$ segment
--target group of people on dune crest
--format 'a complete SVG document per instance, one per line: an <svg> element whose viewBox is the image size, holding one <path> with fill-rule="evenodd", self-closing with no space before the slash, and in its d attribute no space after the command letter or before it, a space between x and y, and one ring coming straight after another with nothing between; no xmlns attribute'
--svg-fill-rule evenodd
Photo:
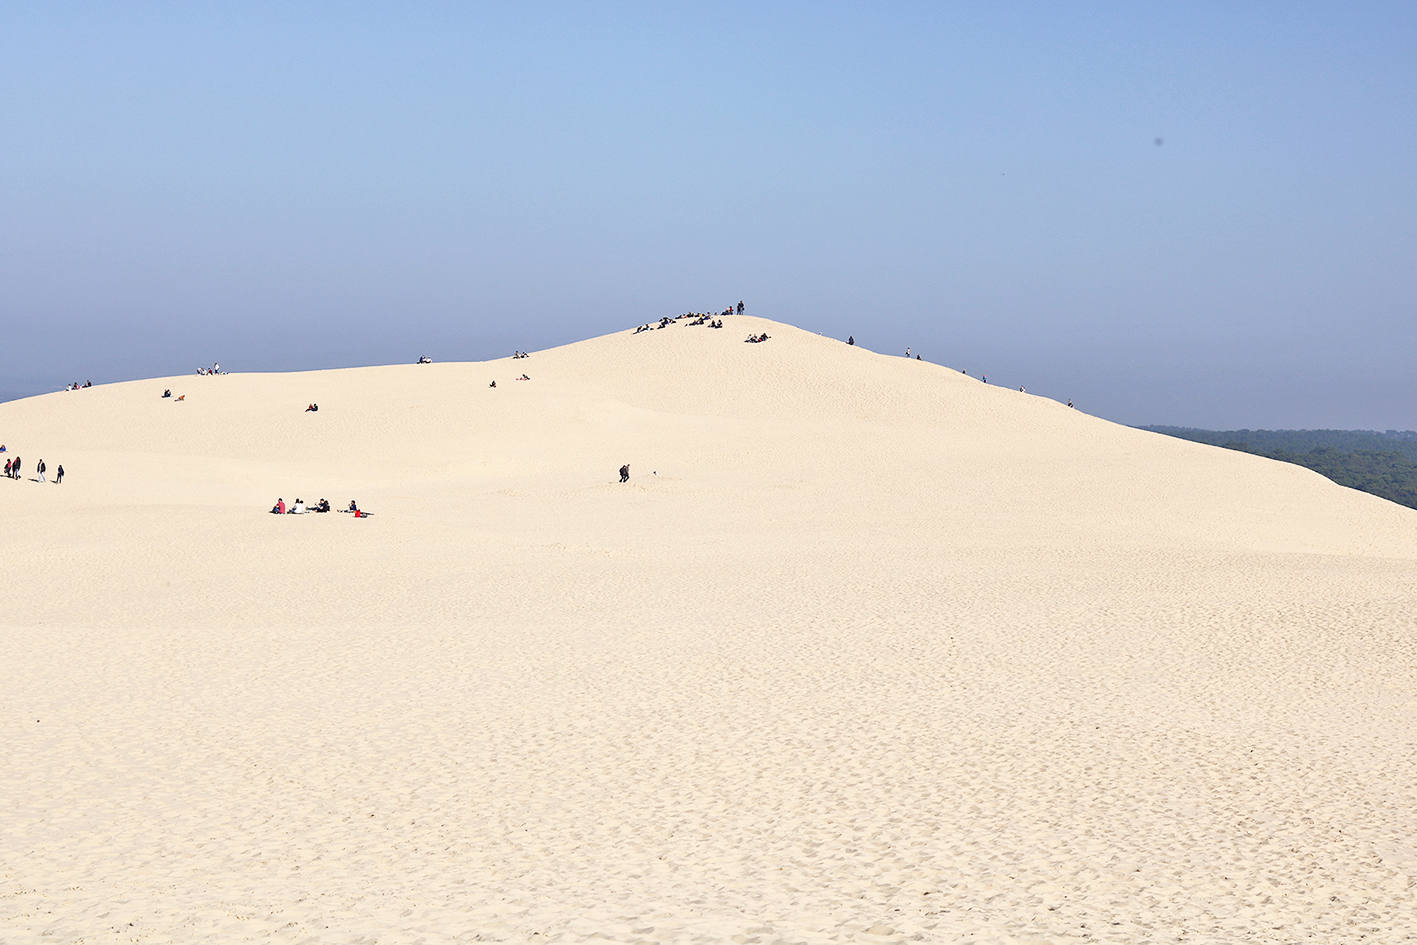
<svg viewBox="0 0 1417 945"><path fill-rule="evenodd" d="M735 307L731 305L716 316L704 313L687 313L671 318L667 316L663 317L654 325L647 323L637 327L633 333L638 334L643 332L666 328L688 318L687 326L691 327L705 325L716 329L724 327L722 319L735 313L742 315L745 309L744 303L740 300Z"/></svg>

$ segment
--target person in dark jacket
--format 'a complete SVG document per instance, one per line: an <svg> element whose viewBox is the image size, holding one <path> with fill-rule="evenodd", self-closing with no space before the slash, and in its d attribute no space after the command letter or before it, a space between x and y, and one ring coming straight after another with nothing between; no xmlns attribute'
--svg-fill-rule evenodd
<svg viewBox="0 0 1417 945"><path fill-rule="evenodd" d="M629 477L629 465L625 464L619 469L621 483L627 482Z"/></svg>
<svg viewBox="0 0 1417 945"><path fill-rule="evenodd" d="M57 469L55 481L56 484L62 484L64 476L64 469L61 463Z"/></svg>
<svg viewBox="0 0 1417 945"><path fill-rule="evenodd" d="M37 482L42 483L46 482L45 477L46 467L44 462L41 458L38 463L37 468Z"/></svg>

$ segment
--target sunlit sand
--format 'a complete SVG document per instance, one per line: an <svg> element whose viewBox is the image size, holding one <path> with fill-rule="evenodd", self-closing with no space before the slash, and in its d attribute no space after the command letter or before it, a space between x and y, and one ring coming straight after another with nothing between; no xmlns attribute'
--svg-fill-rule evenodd
<svg viewBox="0 0 1417 945"><path fill-rule="evenodd" d="M1044 398L989 386L950 367L882 355L762 319L731 317L723 330L685 326L602 337L514 360L136 381L0 404L0 440L26 461L25 481L0 480L0 723L0 942L452 942L489 941L1394 942L1417 938L1417 514L1291 466L1121 427ZM373 514L268 515L298 497ZM62 486L29 482L38 458L67 469Z"/></svg>

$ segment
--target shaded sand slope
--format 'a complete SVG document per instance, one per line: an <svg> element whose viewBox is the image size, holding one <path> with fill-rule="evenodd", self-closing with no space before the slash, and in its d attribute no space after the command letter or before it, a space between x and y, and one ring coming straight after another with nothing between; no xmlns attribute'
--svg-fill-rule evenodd
<svg viewBox="0 0 1417 945"><path fill-rule="evenodd" d="M949 368L875 354L768 321L735 317L723 331L686 327L602 337L514 360L132 382L0 405L0 438L27 461L67 467L63 487L0 481L1 561L0 941L321 941L635 941L1401 941L1417 939L1417 791L1416 512L1337 486L1301 468L1116 426L1039 397L988 387ZM375 517L265 515L277 497L360 501Z"/></svg>

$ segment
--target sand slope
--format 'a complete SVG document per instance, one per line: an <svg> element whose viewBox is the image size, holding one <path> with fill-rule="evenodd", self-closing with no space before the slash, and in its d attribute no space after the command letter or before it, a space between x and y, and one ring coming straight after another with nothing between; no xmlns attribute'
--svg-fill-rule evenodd
<svg viewBox="0 0 1417 945"><path fill-rule="evenodd" d="M509 361L141 381L0 404L0 437L26 464L66 465L63 487L0 480L0 667L0 941L576 941L1345 941L1417 940L1416 512L1337 486L1304 469L1116 426L1042 398L986 386L947 367L880 355L761 319L733 318L722 331L688 326L607 336ZM374 517L265 515L277 497L359 501Z"/></svg>

